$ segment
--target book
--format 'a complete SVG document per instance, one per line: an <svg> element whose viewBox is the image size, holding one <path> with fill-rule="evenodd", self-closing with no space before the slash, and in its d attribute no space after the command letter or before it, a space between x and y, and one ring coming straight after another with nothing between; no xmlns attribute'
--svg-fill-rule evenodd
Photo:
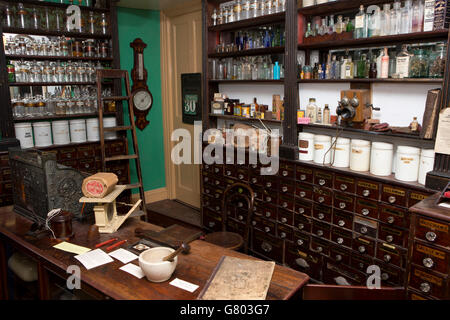
<svg viewBox="0 0 450 320"><path fill-rule="evenodd" d="M420 138L425 139L432 139L436 136L440 104L441 96L441 89L433 89L428 91L425 109L423 117L422 125L422 129L420 133Z"/></svg>

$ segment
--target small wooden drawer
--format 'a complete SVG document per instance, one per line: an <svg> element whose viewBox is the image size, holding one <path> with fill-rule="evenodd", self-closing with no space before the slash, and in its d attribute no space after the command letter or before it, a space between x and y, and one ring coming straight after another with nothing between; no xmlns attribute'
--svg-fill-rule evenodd
<svg viewBox="0 0 450 320"><path fill-rule="evenodd" d="M426 217L416 215L415 230L415 237L424 241L440 246L447 248L450 248L450 224L446 223Z"/></svg>
<svg viewBox="0 0 450 320"><path fill-rule="evenodd" d="M12 194L13 190L12 182L4 182L0 183L0 193L1 195L6 194Z"/></svg>
<svg viewBox="0 0 450 320"><path fill-rule="evenodd" d="M407 199L407 190L403 188L398 187L389 185L383 185L382 187L381 200L385 202L390 204L394 204L399 206L406 207Z"/></svg>
<svg viewBox="0 0 450 320"><path fill-rule="evenodd" d="M352 254L350 250L347 250L340 246L332 245L330 248L330 257L334 262L339 264L350 265L351 256Z"/></svg>
<svg viewBox="0 0 450 320"><path fill-rule="evenodd" d="M240 222L242 223L246 223L247 219L248 211L243 209L236 208L236 214L235 219Z"/></svg>
<svg viewBox="0 0 450 320"><path fill-rule="evenodd" d="M351 196L338 192L334 191L334 197L333 206L338 209L353 212L355 207L355 197Z"/></svg>
<svg viewBox="0 0 450 320"><path fill-rule="evenodd" d="M276 220L278 215L277 212L278 210L276 206L264 203L260 203L262 204L258 204L257 208L257 212L262 216L266 218Z"/></svg>
<svg viewBox="0 0 450 320"><path fill-rule="evenodd" d="M202 183L204 184L213 185L214 183L214 178L210 175L208 171L202 171Z"/></svg>
<svg viewBox="0 0 450 320"><path fill-rule="evenodd" d="M65 166L76 169L78 169L78 161L76 160L61 160L60 163Z"/></svg>
<svg viewBox="0 0 450 320"><path fill-rule="evenodd" d="M290 163L284 162L280 162L280 164L278 174L281 178L295 179L295 165Z"/></svg>
<svg viewBox="0 0 450 320"><path fill-rule="evenodd" d="M203 225L208 228L215 231L221 231L222 229L222 219L221 215L207 208L203 208Z"/></svg>
<svg viewBox="0 0 450 320"><path fill-rule="evenodd" d="M345 285L360 286L365 285L365 279L368 277L362 272L360 272L349 267L349 266L342 263L337 263L331 259L325 259L323 270L323 282L332 285Z"/></svg>
<svg viewBox="0 0 450 320"><path fill-rule="evenodd" d="M311 200L313 199L313 186L309 184L303 183L297 183L296 186L296 196L302 199Z"/></svg>
<svg viewBox="0 0 450 320"><path fill-rule="evenodd" d="M348 230L347 230L337 227L333 226L335 227L332 227L331 236L331 241L341 246L346 246L344 247L352 248L352 232Z"/></svg>
<svg viewBox="0 0 450 320"><path fill-rule="evenodd" d="M7 181L11 180L11 175L12 171L11 168L4 168L0 169L0 181Z"/></svg>
<svg viewBox="0 0 450 320"><path fill-rule="evenodd" d="M308 234L302 232L296 231L294 231L293 236L293 240L295 245L300 248L304 248L308 249L310 244L311 238L312 237Z"/></svg>
<svg viewBox="0 0 450 320"><path fill-rule="evenodd" d="M224 175L226 177L235 177L236 175L236 166L234 165L225 165L224 170L223 176ZM215 167L214 166L213 171L215 174L214 169L215 171L219 170L219 171L221 170L217 167ZM218 172L217 174L219 174Z"/></svg>
<svg viewBox="0 0 450 320"><path fill-rule="evenodd" d="M299 248L295 244L287 243L286 252L286 265L293 269L306 273L315 280L320 281L321 279L322 261L323 257L318 253L314 252L309 249Z"/></svg>
<svg viewBox="0 0 450 320"><path fill-rule="evenodd" d="M428 296L423 295L410 288L408 288L407 295L407 300L433 300L433 298Z"/></svg>
<svg viewBox="0 0 450 320"><path fill-rule="evenodd" d="M259 229L266 234L274 236L276 235L276 223L267 219L263 218L261 218L260 221Z"/></svg>
<svg viewBox="0 0 450 320"><path fill-rule="evenodd" d="M311 233L312 227L312 221L310 218L303 215L295 215L294 218L294 227L301 231L309 233Z"/></svg>
<svg viewBox="0 0 450 320"><path fill-rule="evenodd" d="M292 194L280 194L279 197L279 201L278 203L280 207L286 210L294 211L294 195Z"/></svg>
<svg viewBox="0 0 450 320"><path fill-rule="evenodd" d="M89 173L94 173L96 172L95 159L93 158L89 159L84 159L78 160L78 169Z"/></svg>
<svg viewBox="0 0 450 320"><path fill-rule="evenodd" d="M10 195L1 195L0 198L0 207L12 205L13 203L13 199L12 194Z"/></svg>
<svg viewBox="0 0 450 320"><path fill-rule="evenodd" d="M348 176L336 174L334 180L334 189L337 190L348 193L354 194L356 190L356 179Z"/></svg>
<svg viewBox="0 0 450 320"><path fill-rule="evenodd" d="M325 223L322 223L317 221L313 221L312 228L312 234L316 236L321 237L325 239L330 240L331 238L331 226Z"/></svg>
<svg viewBox="0 0 450 320"><path fill-rule="evenodd" d="M278 184L279 182L277 177L275 176L265 176L264 179L263 186L266 190L267 189L273 190L273 192L278 192Z"/></svg>
<svg viewBox="0 0 450 320"><path fill-rule="evenodd" d="M330 206L332 205L333 197L333 193L331 189L316 187L318 186L314 186L313 189L313 200L318 203L321 204Z"/></svg>
<svg viewBox="0 0 450 320"><path fill-rule="evenodd" d="M293 213L290 211L279 209L278 212L278 221L284 224L291 225L293 225L294 222L293 217Z"/></svg>
<svg viewBox="0 0 450 320"><path fill-rule="evenodd" d="M222 200L223 196L223 194L224 190L220 188L214 187L212 192L212 196L216 199L218 199Z"/></svg>
<svg viewBox="0 0 450 320"><path fill-rule="evenodd" d="M278 194L276 191L270 190L265 189L263 192L263 201L271 204L276 205L278 204Z"/></svg>
<svg viewBox="0 0 450 320"><path fill-rule="evenodd" d="M356 198L355 211L355 213L359 214L363 216L372 218L374 219L378 219L378 213L379 209L377 201L373 201L365 199L360 198Z"/></svg>
<svg viewBox="0 0 450 320"><path fill-rule="evenodd" d="M366 273L368 267L374 265L374 260L372 257L353 253L351 257L351 260L350 265L354 268L362 272Z"/></svg>
<svg viewBox="0 0 450 320"><path fill-rule="evenodd" d="M9 165L9 154L7 153L0 153L0 168L8 167Z"/></svg>
<svg viewBox="0 0 450 320"><path fill-rule="evenodd" d="M236 175L235 177L240 181L238 182L247 183L249 180L249 173L248 168L240 168L236 169Z"/></svg>
<svg viewBox="0 0 450 320"><path fill-rule="evenodd" d="M424 244L420 242L415 241L413 245L412 262L425 268L431 270L444 274L448 274L450 266L450 253L432 246Z"/></svg>
<svg viewBox="0 0 450 320"><path fill-rule="evenodd" d="M431 194L411 190L409 191L408 200L408 207L411 207L425 199L429 197Z"/></svg>
<svg viewBox="0 0 450 320"><path fill-rule="evenodd" d="M295 181L291 180L283 179L281 179L279 183L279 193L282 194L287 194L291 195L295 194Z"/></svg>
<svg viewBox="0 0 450 320"><path fill-rule="evenodd" d="M254 229L253 236L252 249L256 252L261 254L266 257L280 263L284 262L283 261L283 240L272 237L265 233Z"/></svg>
<svg viewBox="0 0 450 320"><path fill-rule="evenodd" d="M301 215L311 216L312 214L312 203L310 202L297 199L295 201L295 206L294 210L296 215L302 214Z"/></svg>
<svg viewBox="0 0 450 320"><path fill-rule="evenodd" d="M362 217L356 215L355 214L353 223L354 223L353 227L353 231L368 237L375 239L377 238L378 224L378 222L373 220Z"/></svg>
<svg viewBox="0 0 450 320"><path fill-rule="evenodd" d="M264 185L264 180L265 176L261 176L261 175L250 172L249 181L250 184L255 185L261 187L265 186Z"/></svg>
<svg viewBox="0 0 450 320"><path fill-rule="evenodd" d="M306 182L312 182L313 180L313 171L311 168L305 167L301 165L297 164L296 167L296 179L297 181Z"/></svg>
<svg viewBox="0 0 450 320"><path fill-rule="evenodd" d="M323 187L332 188L333 186L333 174L330 172L319 170L315 170L314 173L314 184Z"/></svg>
<svg viewBox="0 0 450 320"><path fill-rule="evenodd" d="M281 224L278 224L277 227L277 236L281 239L292 241L293 239L293 231L292 227Z"/></svg>
<svg viewBox="0 0 450 320"><path fill-rule="evenodd" d="M357 187L356 194L364 198L368 199L377 200L379 199L380 189L380 185L377 183L373 181L367 180L359 180L358 178L357 183Z"/></svg>
<svg viewBox="0 0 450 320"><path fill-rule="evenodd" d="M77 159L77 149L75 148L62 148L58 150L58 155L57 157L59 161L69 160L73 160Z"/></svg>
<svg viewBox="0 0 450 320"><path fill-rule="evenodd" d="M387 264L396 266L402 268L406 267L406 251L393 245L383 242L379 242L377 246L377 250L376 257L380 260Z"/></svg>
<svg viewBox="0 0 450 320"><path fill-rule="evenodd" d="M231 219L227 219L227 231L236 233L242 235L245 233L245 224L235 220Z"/></svg>
<svg viewBox="0 0 450 320"><path fill-rule="evenodd" d="M80 159L91 158L95 158L95 150L94 146L81 146L77 148L77 158Z"/></svg>
<svg viewBox="0 0 450 320"><path fill-rule="evenodd" d="M444 299L448 298L449 291L448 286L448 279L443 278L442 276L424 268L413 265L412 264L409 276L409 286L417 290L426 296L430 296L435 297L440 299Z"/></svg>
<svg viewBox="0 0 450 320"><path fill-rule="evenodd" d="M330 255L330 243L324 239L312 236L311 239L311 244L310 246L312 251L328 256Z"/></svg>
<svg viewBox="0 0 450 320"><path fill-rule="evenodd" d="M313 217L319 220L330 223L332 222L332 208L330 207L314 204L313 209L313 214L312 212Z"/></svg>
<svg viewBox="0 0 450 320"><path fill-rule="evenodd" d="M211 197L204 194L201 197L202 203L202 207L210 207L214 206L215 200Z"/></svg>
<svg viewBox="0 0 450 320"><path fill-rule="evenodd" d="M354 233L354 237L352 243L352 247L353 249L361 254L366 255L373 257L375 256L376 241L373 239L364 236L360 236Z"/></svg>
<svg viewBox="0 0 450 320"><path fill-rule="evenodd" d="M110 143L106 149L107 152L106 152L108 156L113 156L126 154L126 144L122 141L119 141Z"/></svg>
<svg viewBox="0 0 450 320"><path fill-rule="evenodd" d="M203 185L202 190L202 194L206 195L213 196L213 187L209 185Z"/></svg>
<svg viewBox="0 0 450 320"><path fill-rule="evenodd" d="M386 286L403 287L405 286L405 278L406 276L404 270L401 269L391 265L383 264L384 263L380 264L381 278L381 282L382 286Z"/></svg>
<svg viewBox="0 0 450 320"><path fill-rule="evenodd" d="M410 218L408 212L404 209L381 204L380 209L379 216L379 220L390 225L396 226L404 228L409 228L410 224Z"/></svg>
<svg viewBox="0 0 450 320"><path fill-rule="evenodd" d="M398 228L392 227L382 223L379 223L378 239L385 241L391 244L393 244L401 247L406 248L408 244L408 233L409 231Z"/></svg>
<svg viewBox="0 0 450 320"><path fill-rule="evenodd" d="M337 226L351 230L352 230L353 226L353 214L347 212L336 210L334 210L332 223Z"/></svg>

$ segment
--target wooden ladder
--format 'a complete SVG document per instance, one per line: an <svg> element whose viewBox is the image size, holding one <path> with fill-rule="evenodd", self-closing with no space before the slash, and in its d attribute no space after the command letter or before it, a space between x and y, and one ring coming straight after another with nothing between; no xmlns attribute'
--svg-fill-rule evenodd
<svg viewBox="0 0 450 320"><path fill-rule="evenodd" d="M144 188L143 184L141 168L135 122L129 79L129 74L127 70L109 69L101 70L97 70L97 95L99 119L99 128L101 147L102 168L103 172L106 172L106 163L115 161L128 160L135 160L136 169L139 183L126 185L126 190L138 189L142 201L141 206L141 211L143 212L145 221L147 221L147 213ZM133 145L135 154L129 154L106 157L105 144L105 132L125 132L130 130L132 134ZM106 101L128 101L128 112L131 126L120 126L104 128L103 120L104 102ZM125 80L126 96L118 96L102 97L102 86L104 79L121 80Z"/></svg>

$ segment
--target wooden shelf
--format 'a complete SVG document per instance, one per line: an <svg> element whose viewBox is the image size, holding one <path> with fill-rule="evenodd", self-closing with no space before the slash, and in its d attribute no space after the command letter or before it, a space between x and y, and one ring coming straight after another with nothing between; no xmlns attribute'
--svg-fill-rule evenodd
<svg viewBox="0 0 450 320"><path fill-rule="evenodd" d="M70 4L65 4L53 2L44 1L28 0L22 0L19 2L23 3L26 7L28 6L32 6L49 7L53 8L58 7L56 8L66 9L69 5ZM78 6L82 9L81 10L97 12L104 13L108 13L110 10L107 8L97 8L82 6Z"/></svg>
<svg viewBox="0 0 450 320"><path fill-rule="evenodd" d="M408 83L428 83L432 84L434 83L439 84L443 84L443 79L435 78L412 78L394 79L390 78L386 79L359 79L355 78L353 79L322 79L324 80L318 79L299 79L297 83L403 83L401 84Z"/></svg>
<svg viewBox="0 0 450 320"><path fill-rule="evenodd" d="M241 84L245 83L254 84L272 84L270 83L284 84L284 79L280 79L282 80L209 80L210 83L230 83Z"/></svg>
<svg viewBox="0 0 450 320"><path fill-rule="evenodd" d="M390 45L402 43L407 43L430 42L440 40L447 40L448 36L448 29L440 30L427 32L423 32L404 34L374 37L358 39L340 40L324 42L320 42L312 44L299 44L297 48L301 50L310 49L325 49L348 48L362 47L376 45Z"/></svg>
<svg viewBox="0 0 450 320"><path fill-rule="evenodd" d="M77 32L57 31L38 30L29 28L25 29L12 27L3 27L3 33L8 33L28 35L45 36L53 36L58 37L63 36L72 38L93 39L110 39L112 35L108 34L107 35L99 34L81 33Z"/></svg>
<svg viewBox="0 0 450 320"><path fill-rule="evenodd" d="M262 16L255 18L248 19L230 23L213 26L208 27L208 31L216 31L214 32L235 30L239 29L252 28L260 26L273 24L280 23L285 21L285 12L280 12L282 13L277 13L269 15Z"/></svg>
<svg viewBox="0 0 450 320"><path fill-rule="evenodd" d="M208 115L211 117L213 117L226 120L236 121L249 122L249 121L254 122L260 122L260 120L263 122L271 123L280 124L283 122L279 120L260 119L252 118L239 117L241 116L226 115L210 114Z"/></svg>
<svg viewBox="0 0 450 320"><path fill-rule="evenodd" d="M42 61L48 60L55 61L59 60L66 61L70 60L79 61L106 61L110 62L114 60L113 59L112 57L105 58L85 57L62 56L51 56L29 55L13 55L7 54L5 59L12 60L44 60Z"/></svg>
<svg viewBox="0 0 450 320"><path fill-rule="evenodd" d="M34 83L29 82L23 83L17 82L13 83L7 83L12 87L32 86L57 86L76 85L96 85L96 82L60 82L56 83L52 82L32 82Z"/></svg>
<svg viewBox="0 0 450 320"><path fill-rule="evenodd" d="M223 58L230 57L251 56L265 55L274 54L284 54L285 50L285 46L277 46L279 47L263 48L253 49L234 52L218 53L212 53L208 54L209 59L210 58Z"/></svg>
<svg viewBox="0 0 450 320"><path fill-rule="evenodd" d="M29 122L38 121L49 120L70 119L84 118L91 117L98 117L98 113L81 113L83 114L63 115L53 115L36 117L22 118L13 118L14 122ZM114 116L117 114L114 112L104 112L104 116Z"/></svg>
<svg viewBox="0 0 450 320"><path fill-rule="evenodd" d="M53 150L56 148L76 147L85 145L96 144L100 144L100 140L98 141L88 141L81 143L72 143L60 145L53 144L53 145L45 147L36 147L35 145L34 149L43 150ZM106 139L105 138L105 143L113 141L118 141L126 139L127 138L122 138L118 137L120 138L108 140Z"/></svg>
<svg viewBox="0 0 450 320"><path fill-rule="evenodd" d="M386 3L393 3L393 0L345 0L337 0L337 1L311 6L300 8L298 9L298 13L302 14L307 16L326 15L341 13L352 11L358 11L360 5L364 5L366 7L370 5L378 5Z"/></svg>
<svg viewBox="0 0 450 320"><path fill-rule="evenodd" d="M369 131L367 130L344 127L333 125L309 124L298 124L298 127L303 127L303 129L308 129L308 128L328 130L334 132L334 133L338 130L342 130L345 132L351 132L356 133L367 136L390 137L404 138L413 140L418 141L424 141L433 142L434 140L425 139L421 139L419 135L408 134L404 133L380 132Z"/></svg>

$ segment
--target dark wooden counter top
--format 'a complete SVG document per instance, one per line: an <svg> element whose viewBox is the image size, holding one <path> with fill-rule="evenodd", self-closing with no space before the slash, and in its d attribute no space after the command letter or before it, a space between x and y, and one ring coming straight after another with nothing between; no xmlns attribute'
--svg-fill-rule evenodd
<svg viewBox="0 0 450 320"><path fill-rule="evenodd" d="M436 201L440 195L440 193L437 193L423 200L412 207L409 210L413 213L438 219L443 221L450 222L450 209L436 205Z"/></svg>
<svg viewBox="0 0 450 320"><path fill-rule="evenodd" d="M82 290L84 282L112 299L123 299L178 300L187 300L196 299L206 283L222 255L251 259L255 258L210 244L204 241L198 240L191 243L191 252L187 255L180 255L176 270L170 280L163 283L151 283L144 278L139 279L119 269L123 264L117 260L113 262L87 271L74 257L74 255L54 248L51 240L47 238L35 241L27 241L24 236L31 226L31 221L13 212L11 207L0 208L0 240L9 242L14 246L25 251L50 270L64 275L69 265L79 265L81 269ZM97 243L116 237L122 240L127 239L129 244L139 240L134 235L134 231L137 227L150 230L159 231L161 227L143 222L135 218L127 220L115 234L102 234L96 239L88 240L87 234L90 224L77 222L73 223L75 237L69 242L93 249ZM267 299L289 299L301 289L310 279L307 275L285 267L276 265ZM198 289L193 293L168 285L175 277L199 285ZM138 264L136 260L131 263Z"/></svg>

